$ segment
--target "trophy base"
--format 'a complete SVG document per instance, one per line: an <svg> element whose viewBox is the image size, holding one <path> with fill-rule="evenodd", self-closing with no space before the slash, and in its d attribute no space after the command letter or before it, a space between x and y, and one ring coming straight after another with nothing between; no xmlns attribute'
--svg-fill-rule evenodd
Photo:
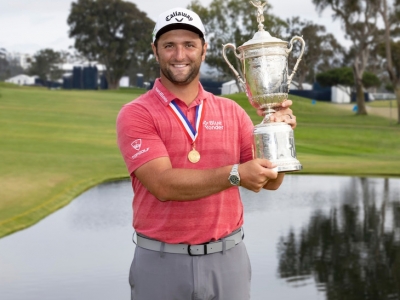
<svg viewBox="0 0 400 300"><path fill-rule="evenodd" d="M297 160L295 146L293 129L289 125L283 122L273 122L271 123L265 123L256 125L253 132L255 144L255 157L260 158L267 159L276 164L278 172L285 172L298 171L302 169L301 163Z"/></svg>

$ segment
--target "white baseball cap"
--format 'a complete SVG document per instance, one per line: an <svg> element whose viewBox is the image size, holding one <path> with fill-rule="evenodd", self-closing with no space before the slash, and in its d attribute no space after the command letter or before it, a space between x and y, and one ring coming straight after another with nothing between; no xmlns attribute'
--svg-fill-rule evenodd
<svg viewBox="0 0 400 300"><path fill-rule="evenodd" d="M158 16L156 24L152 35L153 39L153 42L163 34L170 30L179 29L184 29L192 31L198 33L200 37L205 38L205 29L203 24L199 16L194 12L187 9L178 7L179 8L174 8L162 13Z"/></svg>

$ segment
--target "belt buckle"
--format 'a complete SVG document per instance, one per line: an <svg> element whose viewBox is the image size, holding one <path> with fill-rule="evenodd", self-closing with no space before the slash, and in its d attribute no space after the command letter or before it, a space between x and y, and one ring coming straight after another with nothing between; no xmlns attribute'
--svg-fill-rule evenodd
<svg viewBox="0 0 400 300"><path fill-rule="evenodd" d="M202 254L192 254L191 251L191 246L202 246L200 245L188 245L187 249L188 251L188 255L191 256L196 256L207 255L207 244L203 244L204 249L204 253Z"/></svg>

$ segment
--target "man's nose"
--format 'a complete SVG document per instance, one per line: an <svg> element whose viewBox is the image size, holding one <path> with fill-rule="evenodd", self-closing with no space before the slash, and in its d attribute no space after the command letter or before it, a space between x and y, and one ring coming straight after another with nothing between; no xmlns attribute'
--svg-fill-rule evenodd
<svg viewBox="0 0 400 300"><path fill-rule="evenodd" d="M181 60L179 59L184 59L185 55L185 47L183 46L177 46L176 49L176 54L175 52L176 59Z"/></svg>

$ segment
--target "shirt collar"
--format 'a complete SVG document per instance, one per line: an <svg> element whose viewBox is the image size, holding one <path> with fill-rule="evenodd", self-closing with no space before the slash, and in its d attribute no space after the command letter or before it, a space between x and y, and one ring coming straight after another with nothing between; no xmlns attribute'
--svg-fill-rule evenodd
<svg viewBox="0 0 400 300"><path fill-rule="evenodd" d="M167 90L161 82L160 78L157 78L155 82L152 90L156 97L166 106L168 106L170 102L177 99L181 100L178 98L173 94ZM199 83L199 92L196 98L192 103L190 106L194 106L198 105L204 100L207 98L207 93L203 88L200 82Z"/></svg>

